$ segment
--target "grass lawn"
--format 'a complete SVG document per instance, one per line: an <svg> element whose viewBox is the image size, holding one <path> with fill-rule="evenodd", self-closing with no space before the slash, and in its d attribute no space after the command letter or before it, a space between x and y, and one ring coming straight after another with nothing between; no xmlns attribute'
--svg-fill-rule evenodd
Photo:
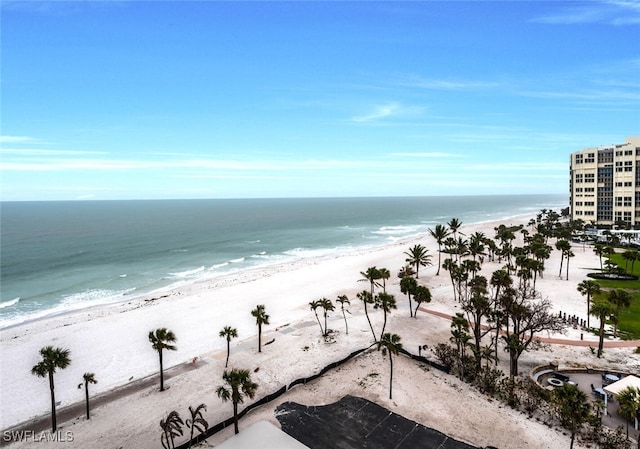
<svg viewBox="0 0 640 449"><path fill-rule="evenodd" d="M627 290L632 296L630 309L621 311L619 319L618 329L624 333L621 337L625 339L640 339L640 280L630 281L596 280L602 288L613 289L619 288ZM620 253L614 253L610 259L623 269L627 267L627 271L631 271L631 263L627 263ZM640 277L640 261L636 261L633 267L633 274Z"/></svg>

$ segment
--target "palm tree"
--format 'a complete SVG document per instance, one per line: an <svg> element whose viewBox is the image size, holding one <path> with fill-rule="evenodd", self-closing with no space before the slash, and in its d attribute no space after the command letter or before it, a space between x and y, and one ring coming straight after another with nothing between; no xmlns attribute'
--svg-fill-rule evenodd
<svg viewBox="0 0 640 449"><path fill-rule="evenodd" d="M629 386L615 395L619 405L619 413L624 416L629 420L634 420L634 429L638 430L638 422L640 415L640 388ZM627 422L627 438L628 436L628 420Z"/></svg>
<svg viewBox="0 0 640 449"><path fill-rule="evenodd" d="M571 434L570 449L573 449L576 432L579 430L583 423L587 422L591 414L591 408L586 394L577 385L573 385L565 382L561 387L556 388L553 392L553 399L562 422L569 427Z"/></svg>
<svg viewBox="0 0 640 449"><path fill-rule="evenodd" d="M377 280L381 278L380 270L374 266L369 268L364 272L360 272L363 278L358 281L368 281L370 284L370 291L372 296L373 296L376 283Z"/></svg>
<svg viewBox="0 0 640 449"><path fill-rule="evenodd" d="M223 386L219 386L216 391L217 395L225 402L231 400L233 404L234 424L235 433L239 434L238 423L238 404L243 403L245 395L253 399L259 384L252 381L248 370L235 368L230 371L225 370L222 377L227 384L229 388Z"/></svg>
<svg viewBox="0 0 640 449"><path fill-rule="evenodd" d="M238 334L237 329L229 326L225 326L219 333L220 338L226 338L227 346L227 353L225 367L225 369L228 365L230 353L230 342L232 338L237 338Z"/></svg>
<svg viewBox="0 0 640 449"><path fill-rule="evenodd" d="M382 283L383 291L386 291L386 280L388 280L389 279L391 275L390 271L386 268L380 268L379 270L378 268L380 279L382 279Z"/></svg>
<svg viewBox="0 0 640 449"><path fill-rule="evenodd" d="M590 280L584 280L578 284L577 289L582 295L587 297L587 328L591 327L590 326L590 306L591 300L595 294L601 292L600 285L596 281Z"/></svg>
<svg viewBox="0 0 640 449"><path fill-rule="evenodd" d="M368 304L374 304L374 297L369 291L363 290L355 296L363 302L365 315L371 330L375 342L376 336L370 318L368 314Z"/></svg>
<svg viewBox="0 0 640 449"><path fill-rule="evenodd" d="M348 325L345 313L344 304L350 305L350 301L346 295L341 295L337 297L336 302L340 304L341 306L341 310L345 324L345 332L348 336Z"/></svg>
<svg viewBox="0 0 640 449"><path fill-rule="evenodd" d="M566 264L566 280L569 280L569 264L570 258L574 257L575 255L572 250L569 249L569 250L565 252Z"/></svg>
<svg viewBox="0 0 640 449"><path fill-rule="evenodd" d="M458 229L462 226L462 222L459 219L455 218L451 218L448 224L447 224L449 228L453 234L454 238L458 239L457 238L457 233Z"/></svg>
<svg viewBox="0 0 640 449"><path fill-rule="evenodd" d="M428 266L432 265L430 261L431 255L427 255L428 249L419 244L416 244L407 251L403 253L408 256L406 262L415 266L416 270L416 279L420 278L419 277L419 266Z"/></svg>
<svg viewBox="0 0 640 449"><path fill-rule="evenodd" d="M319 319L318 312L317 314L317 309L322 306L322 304L320 300L314 300L310 302L309 303L310 308L314 313L316 318L319 325L321 331L321 335L325 336L325 332Z"/></svg>
<svg viewBox="0 0 640 449"><path fill-rule="evenodd" d="M258 351L261 352L261 339L262 325L269 325L269 315L265 311L265 305L257 305L255 309L251 311L251 315L256 318L256 323L258 327Z"/></svg>
<svg viewBox="0 0 640 449"><path fill-rule="evenodd" d="M396 334L385 333L382 336L380 343L382 347L382 352L385 356L388 350L389 355L390 369L389 399L392 400L392 392L393 370L393 360L392 356L393 354L397 355L402 348L401 338Z"/></svg>
<svg viewBox="0 0 640 449"><path fill-rule="evenodd" d="M320 305L322 306L324 315L324 324L325 322L324 331L325 338L328 334L329 330L328 331L327 320L328 312L336 310L335 309L335 307L331 300L324 297L320 300Z"/></svg>
<svg viewBox="0 0 640 449"><path fill-rule="evenodd" d="M395 297L392 295L384 292L380 292L374 299L374 309L382 309L384 318L382 330L380 335L382 336L386 327L387 321L387 316L392 310L397 308Z"/></svg>
<svg viewBox="0 0 640 449"><path fill-rule="evenodd" d="M608 318L615 313L615 306L608 301L609 300L603 299L605 300L598 300L594 302L591 308L591 315L598 317L600 321L599 334L599 344L597 353L597 357L600 358L603 352L604 332L604 328L607 318Z"/></svg>
<svg viewBox="0 0 640 449"><path fill-rule="evenodd" d="M563 265L564 257L566 256L567 252L571 250L571 245L569 241L564 239L560 240L558 240L555 245L557 250L561 251L561 262L558 276L561 278L562 269Z"/></svg>
<svg viewBox="0 0 640 449"><path fill-rule="evenodd" d="M411 299L411 295L415 293L415 290L418 285L415 278L406 276L401 279L400 284L401 292L407 295L409 300L409 305L410 317L414 316L413 315L412 304Z"/></svg>
<svg viewBox="0 0 640 449"><path fill-rule="evenodd" d="M34 375L38 377L43 377L48 376L51 398L52 420L52 431L55 432L57 428L55 403L54 380L53 376L57 369L65 369L71 362L69 350L51 346L47 346L40 349L40 353L42 360L32 367L31 372Z"/></svg>
<svg viewBox="0 0 640 449"><path fill-rule="evenodd" d="M601 244L598 243L594 245L594 249L593 250L596 255L598 255L600 263L601 271L603 271L603 266L602 257L605 253L605 245Z"/></svg>
<svg viewBox="0 0 640 449"><path fill-rule="evenodd" d="M161 439L162 446L166 449L171 449L175 448L174 439L178 436L183 436L183 431L182 426L184 423L177 411L172 411L167 415L166 419L160 421L160 426L163 432Z"/></svg>
<svg viewBox="0 0 640 449"><path fill-rule="evenodd" d="M195 410L189 405L190 418L187 419L185 423L190 430L190 434L189 443L188 447L191 448L192 442L194 435L194 430L196 430L201 434L205 433L208 428L208 423L203 416L202 411L206 411L206 405L202 402Z"/></svg>
<svg viewBox="0 0 640 449"><path fill-rule="evenodd" d="M608 298L609 302L615 306L615 315L618 319L621 309L624 308L626 309L630 307L631 301L631 296L627 290L621 289L617 289L608 291ZM618 320L616 319L614 322L614 338L618 337L617 336L617 326Z"/></svg>
<svg viewBox="0 0 640 449"><path fill-rule="evenodd" d="M416 287L414 294L414 299L416 303L416 307L413 316L415 318L417 318L417 312L421 304L431 302L432 297L430 289L428 287L420 285Z"/></svg>
<svg viewBox="0 0 640 449"><path fill-rule="evenodd" d="M152 348L158 352L160 368L160 391L164 391L163 362L163 349L175 351L177 347L170 344L175 342L177 340L173 332L164 328L159 328L154 331L150 331L148 335L149 340L152 345Z"/></svg>
<svg viewBox="0 0 640 449"><path fill-rule="evenodd" d="M97 380L95 378L95 373L83 373L83 383L78 384L78 389L80 389L84 386L85 390L86 410L86 417L88 421L90 418L89 395L88 386L90 384L97 384Z"/></svg>
<svg viewBox="0 0 640 449"><path fill-rule="evenodd" d="M442 245L445 239L449 236L449 232L445 226L441 224L437 224L433 230L429 228L429 233L436 241L438 245L438 267L436 275L438 275L441 267L441 253Z"/></svg>

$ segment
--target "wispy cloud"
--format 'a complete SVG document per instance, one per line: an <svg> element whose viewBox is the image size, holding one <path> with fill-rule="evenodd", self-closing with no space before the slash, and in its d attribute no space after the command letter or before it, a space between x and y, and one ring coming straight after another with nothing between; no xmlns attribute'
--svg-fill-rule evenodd
<svg viewBox="0 0 640 449"><path fill-rule="evenodd" d="M571 3L556 12L532 18L532 22L556 25L570 25L579 24L602 23L616 26L640 24L640 2L636 0L610 0L598 2L594 1L590 2Z"/></svg>
<svg viewBox="0 0 640 449"><path fill-rule="evenodd" d="M33 143L37 143L35 142L42 143L37 139L32 137L24 136L16 136L0 135L0 144L7 143L16 144Z"/></svg>
<svg viewBox="0 0 640 449"><path fill-rule="evenodd" d="M375 122L381 120L393 117L415 115L421 112L422 108L416 107L406 106L396 102L392 102L377 106L376 106L369 112L365 114L352 117L350 121L361 123Z"/></svg>
<svg viewBox="0 0 640 449"><path fill-rule="evenodd" d="M454 79L432 79L426 78L416 75L412 75L399 82L402 86L432 90L459 91L481 90L494 89L500 87L500 83L492 81L466 80Z"/></svg>

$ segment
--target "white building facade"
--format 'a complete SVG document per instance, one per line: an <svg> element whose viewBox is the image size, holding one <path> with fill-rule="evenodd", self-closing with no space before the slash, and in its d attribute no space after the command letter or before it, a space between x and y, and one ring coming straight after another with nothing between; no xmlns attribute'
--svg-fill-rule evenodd
<svg viewBox="0 0 640 449"><path fill-rule="evenodd" d="M632 226L640 225L640 136L627 137L626 143L587 149L572 153L570 157L570 213L573 220L582 219L586 224L594 223L600 225L612 225L623 222Z"/></svg>

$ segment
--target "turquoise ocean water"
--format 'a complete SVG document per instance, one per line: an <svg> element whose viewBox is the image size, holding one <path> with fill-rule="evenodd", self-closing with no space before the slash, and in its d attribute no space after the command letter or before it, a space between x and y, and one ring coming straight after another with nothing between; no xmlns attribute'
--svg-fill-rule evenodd
<svg viewBox="0 0 640 449"><path fill-rule="evenodd" d="M306 258L344 253L359 248L383 245L400 239L427 232L428 228L456 217L465 224L502 219L524 214L533 214L544 208L557 210L568 205L565 195L507 195L502 196L409 197L401 198L262 199L52 202L4 202L0 204L0 328L53 314L119 301L242 270Z"/></svg>

